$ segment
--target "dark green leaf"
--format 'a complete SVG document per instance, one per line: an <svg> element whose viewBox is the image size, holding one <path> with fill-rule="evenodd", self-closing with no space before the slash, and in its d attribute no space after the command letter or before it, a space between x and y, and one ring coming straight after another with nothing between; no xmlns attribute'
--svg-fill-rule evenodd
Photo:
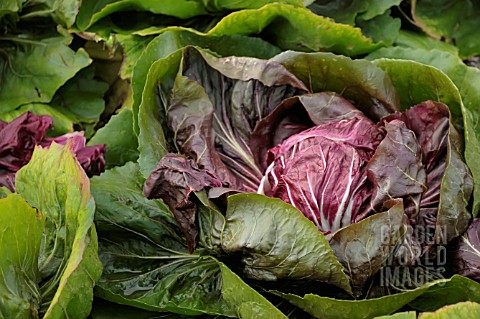
<svg viewBox="0 0 480 319"><path fill-rule="evenodd" d="M351 293L350 285L341 265L335 257L327 241L324 236L311 221L304 217L300 211L278 199L272 199L258 194L237 194L229 197L226 218L226 226L224 230L222 247L227 252L243 252L244 273L249 277L260 280L297 279L306 279L327 282Z"/></svg>
<svg viewBox="0 0 480 319"><path fill-rule="evenodd" d="M464 301L470 301L480 303L480 284L472 280L462 276L454 275L451 279L438 281L436 285L429 285L430 287L426 292L409 304L413 308L419 311L434 311L444 306Z"/></svg>
<svg viewBox="0 0 480 319"><path fill-rule="evenodd" d="M131 110L127 108L124 108L117 114L111 117L105 126L99 129L93 137L89 140L88 145L107 144L107 152L105 156L107 169L116 166L121 166L130 161L136 161L138 157L138 141L133 130L133 116Z"/></svg>
<svg viewBox="0 0 480 319"><path fill-rule="evenodd" d="M214 260L189 254L185 242L178 229L172 214L161 201L145 199L142 190L144 180L140 173L138 164L129 163L124 166L111 169L100 176L92 179L92 191L97 203L96 223L100 234L100 257L104 266L104 272L97 286L96 295L111 301L154 311L169 311L183 314L198 315L204 313L226 315L231 315L232 312L221 296L222 278L219 266Z"/></svg>
<svg viewBox="0 0 480 319"><path fill-rule="evenodd" d="M105 108L105 102L103 97L108 88L108 84L94 79L95 68L87 68L82 70L57 91L53 99L52 104L58 111L67 114L74 118L76 123L80 122L91 123L98 121Z"/></svg>
<svg viewBox="0 0 480 319"><path fill-rule="evenodd" d="M406 230L406 226L404 222L404 213L402 201L398 201L386 212L378 213L359 222L341 229L333 235L330 241L330 245L336 257L344 267L346 272L350 279L354 293L361 294L363 287L368 279L375 274L385 265L388 258L393 252L397 242L401 241Z"/></svg>
<svg viewBox="0 0 480 319"><path fill-rule="evenodd" d="M438 39L442 38L458 47L462 57L468 57L480 54L480 44L478 41L478 30L480 27L480 23L477 17L480 13L480 4L476 1L467 0L463 1L437 0L416 0L412 2L412 16L418 26L429 35Z"/></svg>

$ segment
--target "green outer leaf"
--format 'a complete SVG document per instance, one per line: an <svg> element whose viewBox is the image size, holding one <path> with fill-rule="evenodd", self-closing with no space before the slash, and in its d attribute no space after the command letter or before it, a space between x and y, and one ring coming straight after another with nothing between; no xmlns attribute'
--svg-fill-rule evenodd
<svg viewBox="0 0 480 319"><path fill-rule="evenodd" d="M44 17L52 17L54 21L63 26L70 28L74 23L80 6L81 0L30 0L25 2L24 6L22 9L22 20Z"/></svg>
<svg viewBox="0 0 480 319"><path fill-rule="evenodd" d="M478 30L480 26L478 19L480 12L480 6L477 1L467 0L462 1L440 0L416 0L412 2L412 16L416 24L424 31L431 36L439 39L443 37L446 42L453 43L459 48L460 55L464 58L480 54L480 44L478 40ZM443 13L448 12L448 14Z"/></svg>
<svg viewBox="0 0 480 319"><path fill-rule="evenodd" d="M71 78L81 69L89 65L91 61L86 53L82 48L75 52L67 46L72 38L64 37L56 37L39 40L34 40L28 43L18 42L19 49L10 48L5 52L0 50L0 69L4 70L1 76L0 97L2 103L0 107L0 114L9 112L23 104L37 102L46 103L50 102L56 92L67 80ZM7 59L2 61L1 57ZM6 53L6 57L1 53Z"/></svg>
<svg viewBox="0 0 480 319"><path fill-rule="evenodd" d="M281 63L291 72L304 82L309 89L313 92L332 91L336 92L348 99L355 101L357 107L367 114L376 109L375 104L372 100L373 97L382 103L390 111L400 110L400 102L398 94L391 80L385 72L368 61L362 60L352 60L346 57L335 55L331 53L310 53L284 52L272 59Z"/></svg>
<svg viewBox="0 0 480 319"><path fill-rule="evenodd" d="M446 319L453 318L472 319L476 319L480 317L480 304L472 302L462 302L456 304L443 307L433 313L422 313L419 315L419 319Z"/></svg>
<svg viewBox="0 0 480 319"><path fill-rule="evenodd" d="M137 149L138 147L138 141L133 129L133 115L131 110L127 108L123 108L118 114L112 116L105 126L99 129L96 133L90 140L87 145L107 144L107 153L105 154L106 166L107 169L115 166L121 166L130 161L137 161L139 154Z"/></svg>
<svg viewBox="0 0 480 319"><path fill-rule="evenodd" d="M480 209L480 166L476 165L478 154L480 154L480 92L478 88L480 85L480 71L476 68L466 66L461 59L454 55L447 52L443 52L435 49L430 51L418 49L397 48L387 48L379 50L369 55L367 59L377 59L381 57L399 59L413 60L436 67L447 75L453 82L459 90L465 109L462 109L463 113L463 125L465 128L465 158L474 178L474 199L472 212L474 216L478 216Z"/></svg>
<svg viewBox="0 0 480 319"><path fill-rule="evenodd" d="M19 194L11 194L4 199L0 199L0 223L1 227L0 238L0 318L30 318L39 308L41 300L38 285L40 281L40 275L38 271L38 260L44 227L45 217L32 208Z"/></svg>
<svg viewBox="0 0 480 319"><path fill-rule="evenodd" d="M247 285L242 279L221 262L218 262L222 276L222 295L228 305L235 310L238 318L270 318L274 319L287 318L283 313L274 306L265 298L252 288Z"/></svg>
<svg viewBox="0 0 480 319"><path fill-rule="evenodd" d="M135 128L135 133L139 132L137 116L139 107L142 101L142 93L145 85L151 85L151 83L146 82L148 73L153 63L160 59L165 58L177 50L189 45L196 45L214 51L223 56L233 55L244 56L249 56L261 58L269 58L281 52L278 48L260 39L237 35L225 36L211 36L198 34L194 32L180 28L170 28L150 42L145 50L136 63L132 79L133 98L134 100L133 108ZM161 66L156 66L162 68Z"/></svg>
<svg viewBox="0 0 480 319"><path fill-rule="evenodd" d="M248 35L263 33L268 41L284 50L311 51L330 51L335 53L353 56L371 52L383 45L376 43L362 35L361 30L350 26L336 23L330 19L316 15L306 8L298 8L280 3L273 3L254 10L244 10L233 13L223 19L212 29L206 34L211 35L229 35L233 34Z"/></svg>
<svg viewBox="0 0 480 319"><path fill-rule="evenodd" d="M165 137L163 131L163 125L164 111L160 109L157 96L157 82L162 90L168 92L173 88L174 80L178 70L183 51L179 50L165 58L159 60L152 64L148 73L144 87L138 113L139 137L139 159L140 169L144 177L148 177L162 157L168 152Z"/></svg>
<svg viewBox="0 0 480 319"><path fill-rule="evenodd" d="M389 46L393 44L398 37L401 25L401 20L398 18L393 18L390 14L390 10L381 15L375 17L370 20L364 20L361 18L357 18L357 26L361 28L363 33L368 37L372 39L376 42L382 42ZM379 3L383 3L380 0Z"/></svg>
<svg viewBox="0 0 480 319"><path fill-rule="evenodd" d="M6 113L0 115L0 119L4 121L9 122L13 120L25 112L30 111L35 114L40 115L48 115L52 117L54 127L53 131L48 131L48 135L56 136L68 133L74 131L73 124L74 120L69 117L58 111L54 108L47 104L35 103L23 105L19 108L10 112Z"/></svg>
<svg viewBox="0 0 480 319"><path fill-rule="evenodd" d="M413 32L412 31L400 30L399 34L395 42L395 46L406 47L412 49L436 50L445 51L455 55L456 57L458 54L458 48L451 44L446 43L432 38L425 35ZM384 50L388 51L397 49L399 48L393 47L388 48L382 48L378 50L371 53L366 59L370 59L370 55L377 55L378 53L378 58L383 57L398 58L402 58L399 56L384 56L379 52ZM421 55L411 59L419 62L423 62L420 60L426 58ZM442 69L441 67L437 66L437 68ZM427 57L431 54L427 53Z"/></svg>
<svg viewBox="0 0 480 319"><path fill-rule="evenodd" d="M400 201L385 212L375 214L358 222L341 229L334 234L330 241L330 245L336 257L344 267L346 272L350 279L354 293L360 295L367 280L378 272L385 264L391 253L393 253L396 243L401 241L405 231L403 203Z"/></svg>
<svg viewBox="0 0 480 319"><path fill-rule="evenodd" d="M83 0L77 19L76 24L81 31L85 31L96 22L112 13L122 10L134 10L149 11L158 14L170 15L182 19L186 19L194 16L208 14L208 13L200 2L196 1L182 0L167 0L161 1L139 0L99 0Z"/></svg>
<svg viewBox="0 0 480 319"><path fill-rule="evenodd" d="M93 287L100 276L102 268L97 253L97 238L93 220L95 204L90 194L90 184L87 176L76 159L70 144L63 146L53 143L49 149L36 148L30 162L16 173L16 189L32 206L36 208L46 216L44 244L40 253L40 267L42 276L51 276L47 286L42 289L42 303L51 302L46 310L44 318L86 318L90 311L93 298ZM53 262L45 258L50 254L54 254ZM51 246L57 242L57 247Z"/></svg>
<svg viewBox="0 0 480 319"><path fill-rule="evenodd" d="M442 72L436 68L413 61L383 59L379 59L372 62L388 73L401 96L402 109L404 109L427 100L439 101L447 105L451 113L451 122L457 127L464 127L465 145L464 151L461 138L459 142L457 134L450 130L449 137L449 146L446 167L441 186L439 210L437 217L437 225L439 232L435 235L440 236L442 232L446 232L447 238L435 237L442 243L446 244L452 239L462 234L468 226L471 214L467 209L469 198L463 198L470 194L464 194L464 176L469 173L462 166L461 159L457 157L464 155L467 165L474 170L474 174L480 173L475 167L477 159L473 159L478 155L479 145L475 138L469 115L463 104L458 90L452 81ZM473 175L476 186L480 186L479 175ZM478 209L478 197L474 196L474 209Z"/></svg>
<svg viewBox="0 0 480 319"><path fill-rule="evenodd" d="M393 295L385 296L380 298L361 300L343 300L320 296L312 294L307 294L303 297L292 294L286 294L276 291L271 291L272 293L285 299L291 303L307 312L316 318L343 319L363 319L372 318L376 316L387 315L392 313L400 309L419 296L427 290L429 286L428 285L409 291L403 292ZM428 284L433 286L433 283Z"/></svg>
<svg viewBox="0 0 480 319"><path fill-rule="evenodd" d="M256 194L237 194L229 197L226 215L226 224L223 234L222 248L227 252L243 252L245 265L244 272L250 277L261 280L294 279L307 279L325 282L339 287L351 293L351 288L342 266L335 257L325 237L310 220L304 217L302 213L292 206L278 199L274 199Z"/></svg>
<svg viewBox="0 0 480 319"><path fill-rule="evenodd" d="M22 9L22 5L25 0L4 0L0 5L0 21L5 15L18 13Z"/></svg>
<svg viewBox="0 0 480 319"><path fill-rule="evenodd" d="M94 78L95 74L95 70L92 66L82 70L78 73L57 91L53 99L52 104L56 109L63 113L69 114L74 116L76 122L92 123L98 121L105 108L105 103L103 96L109 87L107 83L98 81Z"/></svg>
<svg viewBox="0 0 480 319"><path fill-rule="evenodd" d="M189 253L183 238L168 207L159 200L149 200L144 197L142 189L144 180L141 174L137 163L127 163L126 165L109 170L100 176L92 178L92 191L97 203L96 223L100 234L100 257L104 265L104 273L95 290L96 296L114 302L154 311L167 311L184 314L197 315L205 313L230 316L234 313L226 304L221 295L221 275L219 266L214 260Z"/></svg>
<svg viewBox="0 0 480 319"><path fill-rule="evenodd" d="M463 301L469 301L479 302L480 294L480 284L461 276L455 275L450 279L442 279L434 281L413 290L404 291L397 294L385 296L378 298L362 300L342 300L319 296L312 294L308 294L303 297L291 294L286 294L276 291L271 292L287 300L317 318L328 318L332 319L341 318L349 319L364 318L371 318L376 316L387 315L396 311L407 305L419 310L426 311L434 310L447 304L451 304Z"/></svg>
<svg viewBox="0 0 480 319"><path fill-rule="evenodd" d="M396 313L392 315L389 315L376 317L373 319L416 319L417 317L416 312L412 311L407 311L409 312L404 312Z"/></svg>
<svg viewBox="0 0 480 319"><path fill-rule="evenodd" d="M354 25L357 17L365 20L369 20L383 14L393 6L400 4L401 0L385 0L381 1L363 0L357 0L353 1L320 1L321 3L314 3L308 8L317 14L320 15L332 18L339 23L344 23Z"/></svg>
<svg viewBox="0 0 480 319"><path fill-rule="evenodd" d="M459 275L455 275L450 279L436 281L434 285L430 285L428 290L418 298L409 304L410 307L419 311L434 311L446 305L453 304L464 301L470 301L480 303L480 283L474 281L468 278Z"/></svg>

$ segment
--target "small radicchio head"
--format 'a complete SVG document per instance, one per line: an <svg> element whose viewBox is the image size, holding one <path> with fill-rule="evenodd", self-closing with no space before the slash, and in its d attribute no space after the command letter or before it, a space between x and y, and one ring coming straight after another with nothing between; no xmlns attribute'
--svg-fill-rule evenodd
<svg viewBox="0 0 480 319"><path fill-rule="evenodd" d="M105 145L85 146L86 140L82 132L77 132L69 133L59 137L51 138L46 137L46 132L53 127L52 117L46 116L42 116L36 115L30 112L26 112L9 123L4 122L0 120L0 187L5 186L14 192L14 186L15 172L28 163L32 156L35 146L39 145L48 148L54 142L65 145L69 139L73 139L72 145L77 158L87 174L92 175L101 173L105 167L104 152L105 154Z"/></svg>

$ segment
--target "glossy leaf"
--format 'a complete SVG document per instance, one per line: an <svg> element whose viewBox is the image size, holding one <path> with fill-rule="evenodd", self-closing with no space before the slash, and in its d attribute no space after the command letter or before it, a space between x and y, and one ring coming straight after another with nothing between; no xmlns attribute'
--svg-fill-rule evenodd
<svg viewBox="0 0 480 319"><path fill-rule="evenodd" d="M97 203L96 223L100 234L100 257L104 266L104 272L97 286L96 294L107 300L152 311L169 311L182 314L198 315L203 313L231 315L232 312L221 296L222 278L218 264L214 260L202 257L197 254L190 254L173 217L167 206L160 201L147 199L142 195L143 180L137 164L129 163L124 166L112 169L98 177L92 178L92 191Z"/></svg>
<svg viewBox="0 0 480 319"><path fill-rule="evenodd" d="M296 209L289 205L277 199L271 199L261 195L253 194L237 194L229 197L222 247L227 253L242 252L243 256L244 274L249 277L260 280L274 281L279 279L308 280L326 282L335 285L351 293L351 289L342 267L335 257L327 241L321 232Z"/></svg>
<svg viewBox="0 0 480 319"><path fill-rule="evenodd" d="M396 201L390 204L393 206L387 211L383 213L378 213L359 222L343 228L336 232L330 240L330 245L336 257L344 267L352 285L352 288L357 295L361 295L363 287L369 278L377 273L382 267L386 265L389 258L398 242L402 240L406 230L404 219L403 201Z"/></svg>

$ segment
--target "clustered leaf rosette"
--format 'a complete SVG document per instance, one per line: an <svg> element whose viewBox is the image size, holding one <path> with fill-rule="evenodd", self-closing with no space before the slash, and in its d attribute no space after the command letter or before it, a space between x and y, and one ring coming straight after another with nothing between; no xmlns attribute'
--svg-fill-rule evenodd
<svg viewBox="0 0 480 319"><path fill-rule="evenodd" d="M105 145L85 146L86 141L83 132L73 132L57 137L47 137L46 134L48 130L53 128L52 117L44 115L36 115L31 112L26 112L9 123L0 120L0 187L5 186L14 192L15 173L29 162L32 156L35 146L38 145L48 148L53 141L58 144L65 145L70 138L72 146L78 160L87 174L92 175L100 174L105 168L105 162L104 155L106 150Z"/></svg>
<svg viewBox="0 0 480 319"><path fill-rule="evenodd" d="M400 266L407 271L414 266L436 257L439 246L444 246L467 229L471 218L468 205L473 189L473 179L464 159L464 142L448 106L440 102L429 100L402 109L397 92L391 80L382 70L366 61L355 61L330 54L307 54L288 52L269 60L240 57L218 58L193 48L185 48L170 91L158 85L160 116L170 153L164 155L145 183L144 192L147 198L162 198L172 211L192 253L198 240L198 206L204 204L193 195L206 190L209 199L224 207L223 196L235 193L255 193L280 199L296 208L326 236L338 261L343 265L354 295L358 296L365 292L365 284L385 266ZM252 256L247 242L243 248L246 275L252 275ZM282 276L258 278L254 279L277 280ZM420 284L439 277L427 276Z"/></svg>

